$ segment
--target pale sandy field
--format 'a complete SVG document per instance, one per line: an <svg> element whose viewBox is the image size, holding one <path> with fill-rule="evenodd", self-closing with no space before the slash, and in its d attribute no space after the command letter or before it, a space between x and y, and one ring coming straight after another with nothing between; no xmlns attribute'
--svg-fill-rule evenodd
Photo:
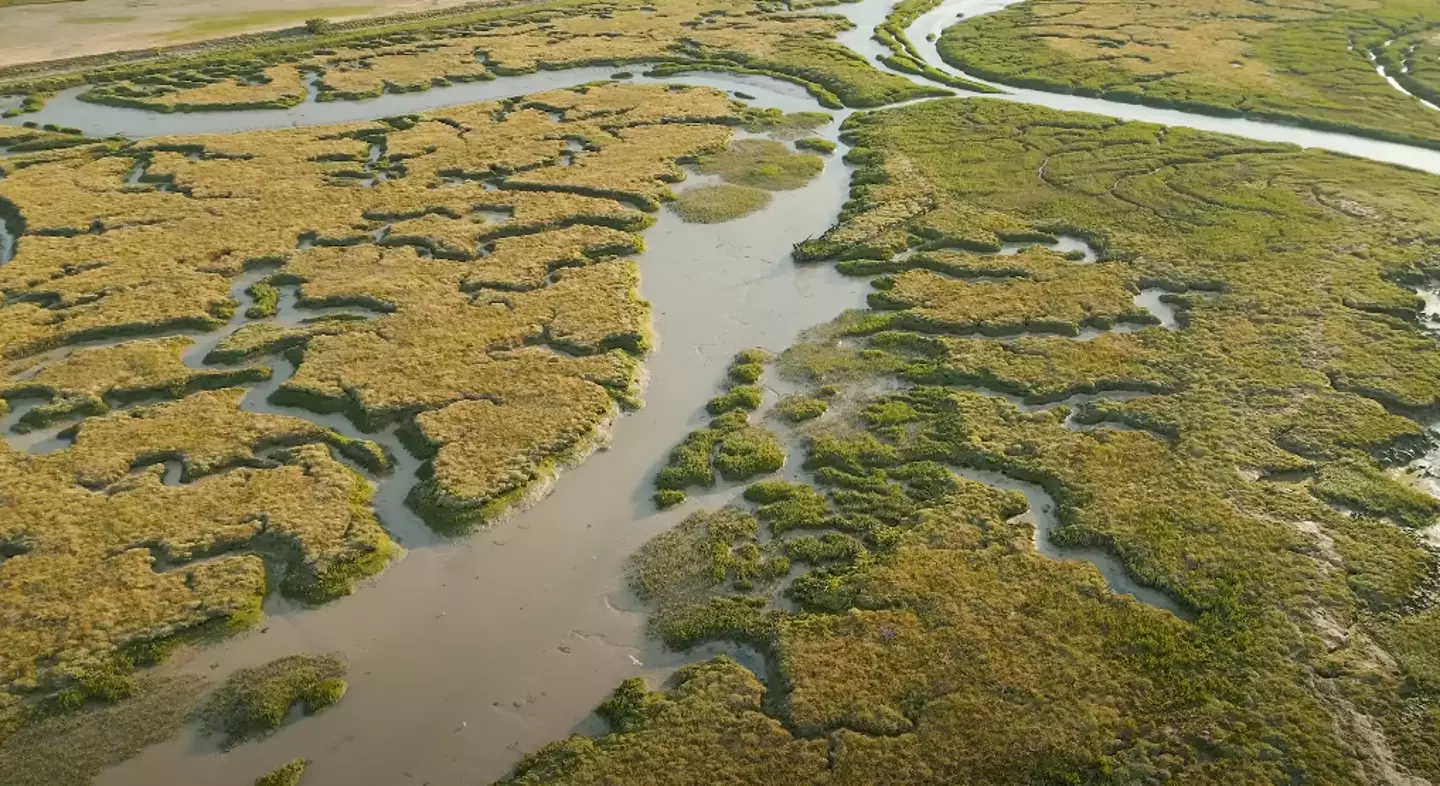
<svg viewBox="0 0 1440 786"><path fill-rule="evenodd" d="M230 35L292 27L311 17L323 16L335 21L461 5L472 0L387 0L378 3L365 0L132 0L85 0L79 1L0 7L0 66L156 46L164 46Z"/></svg>

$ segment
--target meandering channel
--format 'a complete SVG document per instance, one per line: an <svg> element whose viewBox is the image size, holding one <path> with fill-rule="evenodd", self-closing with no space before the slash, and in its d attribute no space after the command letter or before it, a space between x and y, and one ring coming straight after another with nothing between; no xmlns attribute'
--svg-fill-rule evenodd
<svg viewBox="0 0 1440 786"><path fill-rule="evenodd" d="M956 23L959 17L971 18L1000 10L1021 0L947 0L916 20L907 30L907 36L927 63L947 73L1001 89L995 99L1045 106L1057 110L1091 113L1126 120L1133 120L1221 133L1262 141L1293 144L1332 151L1440 174L1440 151L1334 132L1323 131L1245 118L1220 117L1075 95L1048 92L993 83L946 64L940 57L935 43L944 29Z"/></svg>
<svg viewBox="0 0 1440 786"><path fill-rule="evenodd" d="M841 275L831 265L795 266L789 259L790 245L830 227L847 195L850 171L836 158L804 189L779 193L763 212L723 225L685 224L666 210L645 234L647 251L638 257L644 297L653 304L658 348L645 359L650 381L644 409L623 417L608 448L565 474L553 494L538 506L483 534L442 543L402 503L420 465L390 433L362 434L344 418L271 405L266 399L295 371L289 361L272 356L273 377L251 388L241 405L250 411L298 416L347 435L378 441L397 459L394 473L376 479L376 511L409 554L352 596L312 610L272 597L263 630L204 649L169 667L215 677L292 652L342 651L350 662L352 690L345 702L276 736L220 755L194 734L152 748L101 776L99 783L126 786L159 782L246 783L290 757L315 758L307 784L476 783L503 775L521 754L586 725L585 717L620 680L638 673L655 677L694 656L667 652L643 636L643 616L631 613L622 584L624 560L640 545L698 507L713 507L722 493L703 495L675 510L656 513L649 500L649 481L676 439L705 420L701 409L734 352L753 345L782 350L803 330L863 304L869 280ZM58 95L39 113L5 121L53 123L100 136L189 135L369 120L571 86L612 76L611 68L578 68L382 96L362 101L306 102L290 109L165 115L81 102L76 89ZM1314 147L1440 172L1440 152L1251 120L1215 117L1007 87L995 98ZM1118 559L1103 551L1056 546L1048 536L1056 525L1054 502L1040 487L992 472L966 469L965 477L1027 494L1039 552L1059 559L1081 559L1097 567L1114 590L1183 615L1172 599L1131 579ZM792 111L816 108L812 99L796 85L760 76L688 74L635 81L700 85L754 96L753 103ZM932 65L974 80L941 62L928 38L955 19L1001 9L1014 0L954 0L917 19L908 36ZM887 52L869 34L890 9L890 0L868 0L832 9L858 24L840 40L868 58ZM17 437L8 429L25 411L17 406L0 423L12 445L37 452L65 447L60 427ZM1146 289L1135 297L1167 330L1181 328L1162 290ZM198 336L185 361L196 368L219 341L245 323L242 309L227 328ZM316 313L298 306L286 291L276 321L297 321ZM1088 246L1064 238L1057 251L1081 251L1081 263L1096 258ZM1120 392L1071 397L1065 404L1136 394ZM269 271L252 271L235 285L238 294ZM15 239L0 234L0 262ZM838 142L838 121L821 134Z"/></svg>

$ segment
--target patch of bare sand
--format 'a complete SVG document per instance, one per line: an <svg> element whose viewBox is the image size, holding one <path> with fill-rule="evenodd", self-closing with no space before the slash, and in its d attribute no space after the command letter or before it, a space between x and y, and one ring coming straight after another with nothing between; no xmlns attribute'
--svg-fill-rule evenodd
<svg viewBox="0 0 1440 786"><path fill-rule="evenodd" d="M475 0L308 0L183 0L176 2L152 0L85 0L81 2L54 3L0 8L0 66L186 43L213 38L294 27L310 17L324 17L335 21L429 10L468 4Z"/></svg>

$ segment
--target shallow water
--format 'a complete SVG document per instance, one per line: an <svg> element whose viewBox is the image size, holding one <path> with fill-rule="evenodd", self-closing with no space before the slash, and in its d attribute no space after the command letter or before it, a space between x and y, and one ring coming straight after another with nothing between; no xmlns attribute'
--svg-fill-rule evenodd
<svg viewBox="0 0 1440 786"><path fill-rule="evenodd" d="M483 783L504 775L520 755L573 731L598 731L591 711L624 678L640 674L654 681L679 665L723 650L762 670L753 652L723 644L672 654L644 637L642 610L623 587L624 561L638 546L694 509L714 507L736 496L739 486L722 485L670 511L656 512L649 500L650 481L676 440L706 420L703 409L735 351L753 346L782 350L803 330L863 304L870 281L838 274L831 265L793 265L789 245L827 230L846 197L850 170L840 162L843 145L818 178L802 190L778 193L765 211L721 225L686 225L666 210L644 235L647 251L639 257L643 296L653 304L658 347L645 361L650 380L644 409L620 417L609 446L564 474L548 499L485 532L454 541L433 535L402 503L420 463L402 448L392 433L362 434L343 418L272 406L265 398L294 372L290 363L274 357L275 378L252 388L241 404L248 410L297 416L386 446L396 460L396 470L376 482L375 506L386 527L408 550L405 557L351 596L313 610L271 597L262 629L189 655L168 667L219 679L233 670L297 652L341 652L350 664L351 693L338 706L265 739L222 754L192 730L102 774L98 784L116 786L168 783L244 784L292 757L309 758L308 786ZM352 102L306 103L292 109L167 115L79 102L69 90L29 119L130 137L221 132L359 121L565 87L611 76L611 67L534 74ZM1440 172L1440 153L1252 121L1208 117L1014 89L1004 99L1316 146ZM1026 493L1041 554L1092 563L1116 591L1182 615L1186 612L1161 592L1134 583L1115 556L1095 549L1070 549L1049 542L1056 523L1054 502L1040 487L995 473L964 470L965 477ZM816 107L801 87L763 77L693 74L635 81L702 85L758 97L756 103L792 111ZM869 58L886 51L869 37L892 3L867 0L834 10L861 24L839 38ZM924 16L909 33L916 46L942 68L922 30L950 23L956 12L1000 8L1009 0L959 0ZM197 366L221 338L244 323L243 306L227 329L200 336L184 359ZM1169 329L1177 329L1175 308L1148 289L1135 297ZM296 306L294 290L283 290L278 322L292 322L316 313ZM1081 262L1095 261L1094 251L1077 238L1062 238L1055 250L1083 252ZM1138 395L1117 392L1070 397L1065 404ZM791 438L792 454L782 476L801 479ZM835 140L842 112L820 135ZM1017 253L1023 244L1007 244L1001 253Z"/></svg>

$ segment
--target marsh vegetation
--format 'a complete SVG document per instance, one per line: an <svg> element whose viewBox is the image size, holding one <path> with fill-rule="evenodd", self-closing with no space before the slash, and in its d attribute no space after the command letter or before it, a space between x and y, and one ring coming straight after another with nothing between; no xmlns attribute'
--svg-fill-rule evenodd
<svg viewBox="0 0 1440 786"><path fill-rule="evenodd" d="M944 61L981 77L1008 84L1195 111L1277 120L1430 146L1440 145L1440 114L1416 98L1434 98L1435 49L1432 42L1440 17L1433 6L1401 0L1378 2L1331 1L1304 6L1212 0L1196 3L1103 2L1078 4L1067 0L1026 0L993 13L976 16L947 29L937 44ZM1415 97L1390 87L1366 55L1377 58Z"/></svg>
<svg viewBox="0 0 1440 786"><path fill-rule="evenodd" d="M726 657L687 665L662 692L627 679L599 709L609 733L559 741L524 758L507 783L693 782L695 772L736 783L1385 782L1438 777L1433 550L1422 540L1440 505L1395 470L1432 443L1420 420L1440 404L1440 356L1413 291L1440 274L1433 257L1435 183L1416 172L1280 145L972 98L847 116L841 140L854 173L850 200L832 229L795 246L796 260L871 279L870 308L849 312L776 357L757 349L735 356L699 427L677 443L653 480L658 508L724 483L745 484L731 506L695 512L636 553L628 577L657 639L678 650L725 641L764 657L757 673ZM0 271L4 403L21 429L60 429L53 451L0 445L0 617L15 621L0 638L0 769L25 782L81 781L134 750L93 732L113 727L140 745L173 734L198 688L177 683L162 704L146 671L179 644L253 625L272 590L314 604L344 595L400 552L376 514L375 478L423 458L406 502L437 532L470 533L542 495L561 468L601 445L616 414L639 405L642 357L654 343L632 260L661 205L700 223L742 216L820 176L836 143L810 135L829 114L758 112L718 91L620 81L350 124L221 135L97 141L56 129L6 131L0 206L18 252ZM169 111L206 111L361 98L579 64L661 62L660 73L701 69L777 75L801 83L825 106L873 106L945 92L874 68L830 40L843 21L745 2L704 10L681 4L528 7L443 16L383 31L317 26L305 42L87 73L91 100ZM1034 1L946 34L947 58L1002 58L981 73L1004 81L1023 65L1052 89L1076 74L1077 47L1144 50L1113 59L1077 90L1218 111L1228 101L1276 117L1426 140L1428 124L1389 99L1355 108L1310 100L1332 87L1298 66L1281 100L1268 80L1216 89L1196 47L1166 45L1166 30L1246 37L1273 68L1328 56L1332 22L1352 33L1393 10L1288 9L1286 19L1243 19L1231 9L1181 10L1146 32L1120 18L1114 40L1059 35L1074 20L1098 30L1128 5L1051 8ZM236 672L204 705L204 726L235 745L342 699L344 665L331 657L297 656ZM966 87L925 63L903 29L933 3L901 3L877 33L891 68ZM1411 19L1387 50L1418 85L1428 79L1426 25ZM257 413L245 403L257 384L293 416ZM305 414L341 415L376 442L309 421ZM75 735L85 755L51 762L55 735ZM297 758L257 782L294 784L306 766ZM721 182L673 193L688 165ZM997 56L973 40L978 29L1013 46ZM1135 65L1172 58L1173 74Z"/></svg>
<svg viewBox="0 0 1440 786"><path fill-rule="evenodd" d="M1429 623L1424 600L1436 559L1418 535L1440 508L1391 472L1431 440L1412 415L1435 407L1440 350L1417 324L1422 305L1401 283L1433 275L1428 248L1405 240L1435 232L1422 206L1435 195L1430 177L1320 153L982 100L933 102L849 118L844 129L857 170L851 201L831 232L796 248L805 260L849 260L848 271L878 277L871 310L850 314L784 353L779 367L833 411L803 427L807 482L756 482L738 507L695 514L636 554L631 583L652 604L651 631L675 648L721 639L756 647L768 661L764 683L726 658L690 667L663 693L626 683L601 710L612 731L598 740L570 739L530 755L509 783L581 783L700 768L742 781L758 763L797 782L828 778L857 783L1029 783L1110 777L1126 782L1279 782L1374 783L1405 773L1437 778L1425 661L1413 654ZM1058 508L1050 540L1115 554L1131 577L1178 602L1179 615L1113 592L1084 558L1056 560L1036 553L1023 497L974 481L979 469L1038 484ZM1115 332L1140 287L1168 290L1176 324ZM1069 258L1043 247L1062 234L1086 238L1099 259ZM1001 257L1002 244L1028 240L1042 245ZM969 335L977 327L1014 335L1003 340ZM1086 342L1072 338L1087 323L1101 332Z"/></svg>
<svg viewBox="0 0 1440 786"><path fill-rule="evenodd" d="M397 427L426 465L408 500L433 528L456 533L489 522L544 491L558 470L596 447L620 408L635 406L640 355L650 346L648 305L638 299L632 254L680 170L677 162L724 151L735 126L775 121L712 90L609 84L351 126L206 137L96 142L17 155L0 191L23 221L16 257L1 269L0 337L9 378L0 392L26 429L66 424L66 449L42 455L5 445L0 451L7 486L4 567L6 713L17 724L33 716L28 708L110 669L123 646L172 640L206 624L240 630L258 619L261 600L273 589L312 603L333 599L384 567L399 551L374 514L367 474L389 472L394 459L381 446L294 417L253 413L241 406L244 385L268 379L277 353L293 364L270 398L295 410L342 413L365 430ZM274 322L279 300L290 297L316 315L309 321ZM184 334L228 326L224 340L199 344ZM732 440L736 456L754 447Z"/></svg>

